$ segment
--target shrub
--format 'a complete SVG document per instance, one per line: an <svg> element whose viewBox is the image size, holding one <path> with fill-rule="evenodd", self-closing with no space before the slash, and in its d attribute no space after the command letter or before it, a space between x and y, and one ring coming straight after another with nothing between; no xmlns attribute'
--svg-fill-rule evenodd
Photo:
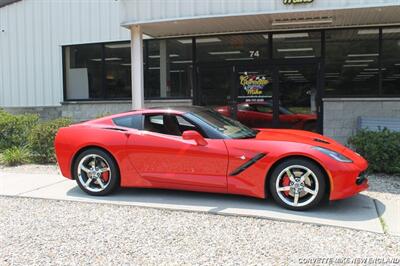
<svg viewBox="0 0 400 266"><path fill-rule="evenodd" d="M5 149L1 157L1 161L4 165L9 166L14 166L26 163L30 162L29 161L30 154L28 149L24 147L10 147L12 148Z"/></svg>
<svg viewBox="0 0 400 266"><path fill-rule="evenodd" d="M0 151L14 147L22 147L26 146L29 134L30 129L36 124L37 124L39 119L38 115L31 114L19 115L13 115L2 110L0 110Z"/></svg>
<svg viewBox="0 0 400 266"><path fill-rule="evenodd" d="M391 174L400 173L400 132L395 132L385 129L378 132L363 130L358 133L349 139L349 144L352 145L355 150L367 159L369 163L369 171Z"/></svg>
<svg viewBox="0 0 400 266"><path fill-rule="evenodd" d="M31 151L33 161L37 163L51 163L55 162L54 143L54 139L57 132L59 128L67 126L71 124L71 120L66 118L61 118L49 121L40 123L33 127L30 134L28 139L29 147Z"/></svg>

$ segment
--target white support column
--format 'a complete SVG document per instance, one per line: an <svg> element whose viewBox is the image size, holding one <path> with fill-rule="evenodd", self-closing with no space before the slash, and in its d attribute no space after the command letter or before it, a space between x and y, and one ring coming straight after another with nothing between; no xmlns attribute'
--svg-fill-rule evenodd
<svg viewBox="0 0 400 266"><path fill-rule="evenodd" d="M142 31L141 26L131 26L131 62L132 96L132 108L137 109L144 108L144 85L143 62L143 48Z"/></svg>

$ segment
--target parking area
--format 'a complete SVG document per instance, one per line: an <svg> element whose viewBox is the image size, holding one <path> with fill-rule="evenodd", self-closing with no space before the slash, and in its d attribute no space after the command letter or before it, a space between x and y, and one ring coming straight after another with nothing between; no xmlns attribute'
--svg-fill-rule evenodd
<svg viewBox="0 0 400 266"><path fill-rule="evenodd" d="M122 189L110 196L102 197L88 196L79 189L75 182L64 178L53 171L47 173L33 172L29 174L16 171L0 171L0 195L45 199L107 204L126 205L140 207L146 207L162 209L208 213L224 215L243 216L262 218L273 220L305 223L340 227L379 233L386 233L400 236L399 212L400 208L399 201L389 197L381 197L375 192L366 193L344 200L332 202L310 211L304 212L295 212L282 209L269 199L263 200L241 196L166 190L146 189Z"/></svg>

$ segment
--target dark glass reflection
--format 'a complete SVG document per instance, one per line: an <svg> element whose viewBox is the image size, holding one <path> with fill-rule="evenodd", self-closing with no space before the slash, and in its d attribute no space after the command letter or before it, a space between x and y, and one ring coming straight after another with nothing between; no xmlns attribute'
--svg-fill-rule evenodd
<svg viewBox="0 0 400 266"><path fill-rule="evenodd" d="M268 48L268 34L244 34L240 35L228 35L224 36L202 37L196 38L196 50L198 62L209 62L232 63L240 62L252 64L258 61L267 59L269 57Z"/></svg>
<svg viewBox="0 0 400 266"><path fill-rule="evenodd" d="M304 130L313 131L317 131L317 65L298 65L300 66L281 67L279 70L279 102L280 106L279 115L279 127L284 128L300 129Z"/></svg>
<svg viewBox="0 0 400 266"><path fill-rule="evenodd" d="M378 51L379 47L379 29L352 29L350 30L330 30L326 31L326 50L325 95L330 96L359 96L378 95L379 70L378 59L379 55Z"/></svg>
<svg viewBox="0 0 400 266"><path fill-rule="evenodd" d="M273 56L274 58L293 59L302 59L320 57L321 55L321 33L318 31L314 32L307 32L285 33L279 33L273 34L273 49L274 53Z"/></svg>
<svg viewBox="0 0 400 266"><path fill-rule="evenodd" d="M106 98L116 99L121 98L131 98L131 70L130 45L129 41L122 43L115 43L105 44L105 60L104 58L106 75L105 80L106 81L105 88Z"/></svg>
<svg viewBox="0 0 400 266"><path fill-rule="evenodd" d="M81 45L66 47L65 50L65 62L66 92L67 99L71 100L103 98L102 83L102 44L93 44L91 45Z"/></svg>
<svg viewBox="0 0 400 266"><path fill-rule="evenodd" d="M400 28L387 28L383 29L382 58L382 70L383 82L382 80L383 90L382 88L383 95L400 95Z"/></svg>
<svg viewBox="0 0 400 266"><path fill-rule="evenodd" d="M192 39L172 39L170 40L150 40L146 42L145 53L145 71L144 75L145 81L145 98L190 98L192 94L193 65L192 56Z"/></svg>

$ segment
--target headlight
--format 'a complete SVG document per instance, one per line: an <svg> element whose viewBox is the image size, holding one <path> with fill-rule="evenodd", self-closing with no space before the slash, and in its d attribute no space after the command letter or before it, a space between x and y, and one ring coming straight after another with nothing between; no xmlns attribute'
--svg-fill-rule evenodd
<svg viewBox="0 0 400 266"><path fill-rule="evenodd" d="M321 147L316 146L312 148L316 150L317 150L325 154L338 161L348 163L352 163L352 160L337 152Z"/></svg>

